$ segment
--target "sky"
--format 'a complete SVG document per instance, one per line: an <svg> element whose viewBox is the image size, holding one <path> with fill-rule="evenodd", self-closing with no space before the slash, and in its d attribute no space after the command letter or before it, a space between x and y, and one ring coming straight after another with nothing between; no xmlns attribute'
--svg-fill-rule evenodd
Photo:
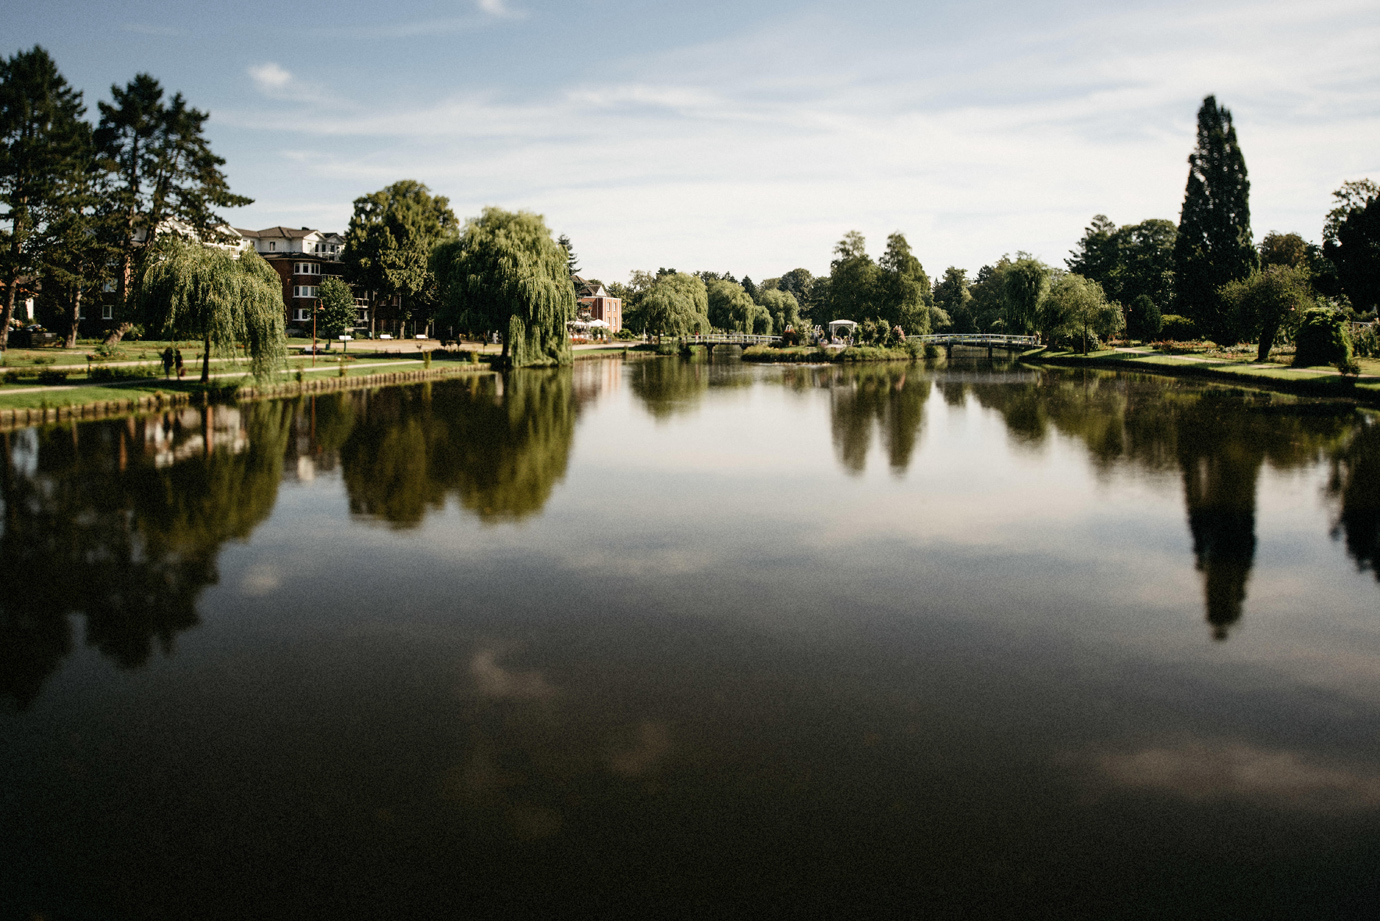
<svg viewBox="0 0 1380 921"><path fill-rule="evenodd" d="M585 276L624 282L633 269L713 270L761 280L798 267L827 274L833 246L848 230L861 230L874 257L899 229L933 277L952 264L970 271L1022 250L1061 267L1095 213L1121 224L1179 216L1198 108L1209 93L1231 111L1250 174L1253 233L1296 232L1317 242L1333 190L1349 179L1380 178L1380 5L1373 0L1121 2L1075 0L811 3L637 0L406 0L287 5L197 4L159 0L46 0L0 7L0 54L44 46L91 110L142 71L210 115L206 131L234 190L256 201L225 215L235 227L303 226L344 232L355 198L407 177L446 197L462 221L489 206L540 212L554 233L569 235Z"/></svg>

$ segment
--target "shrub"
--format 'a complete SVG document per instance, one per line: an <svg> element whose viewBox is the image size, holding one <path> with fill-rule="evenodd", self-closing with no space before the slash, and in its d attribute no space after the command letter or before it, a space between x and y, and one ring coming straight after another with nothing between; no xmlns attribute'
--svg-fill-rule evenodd
<svg viewBox="0 0 1380 921"><path fill-rule="evenodd" d="M1331 365L1352 359L1352 350L1345 323L1340 314L1321 308L1313 308L1304 312L1296 337L1295 366Z"/></svg>
<svg viewBox="0 0 1380 921"><path fill-rule="evenodd" d="M1377 324L1370 324L1353 333L1353 352L1355 356L1371 358L1380 357L1380 333L1377 333Z"/></svg>
<svg viewBox="0 0 1380 921"><path fill-rule="evenodd" d="M1200 334L1196 325L1193 321L1183 316L1172 314L1166 314L1161 317L1161 323L1159 335L1163 340L1182 341L1188 341L1200 338Z"/></svg>
<svg viewBox="0 0 1380 921"><path fill-rule="evenodd" d="M941 354L941 350L937 343L930 341L924 342L923 355L926 360L935 360L939 358Z"/></svg>
<svg viewBox="0 0 1380 921"><path fill-rule="evenodd" d="M91 369L88 375L88 380L92 382L101 382L152 378L159 375L158 369L151 367L116 368L102 367L96 367Z"/></svg>
<svg viewBox="0 0 1380 921"><path fill-rule="evenodd" d="M37 383L45 386L62 384L66 383L68 372L56 370L48 369L39 372L36 377Z"/></svg>

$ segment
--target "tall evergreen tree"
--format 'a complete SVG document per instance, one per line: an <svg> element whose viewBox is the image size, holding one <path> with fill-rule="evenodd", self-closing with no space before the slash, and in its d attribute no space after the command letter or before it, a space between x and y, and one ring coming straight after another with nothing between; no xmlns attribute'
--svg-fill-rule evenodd
<svg viewBox="0 0 1380 921"><path fill-rule="evenodd" d="M1241 334L1218 294L1221 286L1248 277L1259 263L1250 228L1249 185L1246 166L1228 110L1218 106L1213 96L1207 96L1198 113L1197 143L1188 160L1190 168L1174 253L1178 307L1181 314L1192 318L1213 341L1234 343Z"/></svg>
<svg viewBox="0 0 1380 921"><path fill-rule="evenodd" d="M568 273L573 276L579 274L580 270L578 255L574 252L572 242L567 235L562 234L558 237L557 242L565 252L566 256L567 266Z"/></svg>
<svg viewBox="0 0 1380 921"><path fill-rule="evenodd" d="M150 247L167 221L176 221L203 242L220 240L225 219L217 209L245 206L254 200L231 192L222 168L226 161L213 153L203 131L208 114L190 107L180 92L165 102L163 87L149 74L139 74L123 88L112 86L112 103L99 103L101 118L95 134L103 166L110 175L107 205L119 258L116 276L116 325L109 339L117 342L131 325L129 293Z"/></svg>
<svg viewBox="0 0 1380 921"><path fill-rule="evenodd" d="M53 244L52 238L79 184L90 146L90 128L82 119L85 111L80 93L69 86L45 49L38 46L0 62L0 208L0 222L6 226L0 232L0 279L5 285L3 315L0 319L0 350L7 346L8 333L22 281L36 279Z"/></svg>

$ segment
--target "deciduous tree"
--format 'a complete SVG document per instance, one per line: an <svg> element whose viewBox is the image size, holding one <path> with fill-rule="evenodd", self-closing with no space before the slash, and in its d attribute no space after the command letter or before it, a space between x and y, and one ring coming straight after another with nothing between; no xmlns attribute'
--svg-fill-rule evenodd
<svg viewBox="0 0 1380 921"><path fill-rule="evenodd" d="M672 273L659 277L643 298L641 310L646 330L657 335L681 336L710 331L711 325L708 316L708 295L704 283L697 277L683 273Z"/></svg>
<svg viewBox="0 0 1380 921"><path fill-rule="evenodd" d="M348 333L357 324L358 314L353 292L348 284L340 276L326 276L319 287L318 312L317 318L318 328L324 335L333 337Z"/></svg>
<svg viewBox="0 0 1380 921"><path fill-rule="evenodd" d="M1306 265L1298 266L1280 263L1268 264L1247 278L1224 286L1220 293L1225 309L1230 312L1236 325L1246 336L1258 339L1257 361L1265 362L1281 328L1294 326L1307 309L1314 306Z"/></svg>
<svg viewBox="0 0 1380 921"><path fill-rule="evenodd" d="M1329 215L1324 231L1323 253L1335 265L1341 288L1359 311L1374 311L1380 309L1380 188L1368 180L1345 184L1333 194L1338 204Z"/></svg>
<svg viewBox="0 0 1380 921"><path fill-rule="evenodd" d="M175 236L165 236L153 247L137 285L139 316L147 329L164 338L200 340L204 345L201 382L209 382L209 361L213 354L235 358L239 344L246 347L254 376L262 378L282 364L284 357L284 309L280 276L251 249L237 259L224 251Z"/></svg>
<svg viewBox="0 0 1380 921"><path fill-rule="evenodd" d="M445 197L432 195L427 186L414 180L401 180L383 189L356 199L353 214L346 231L342 260L347 280L385 300L398 296L403 322L427 316L437 301L436 279L431 266L431 253L440 244L457 236L459 224ZM566 257L561 250L562 265Z"/></svg>
<svg viewBox="0 0 1380 921"><path fill-rule="evenodd" d="M530 212L513 212L489 206L479 217L468 220L459 238L439 245L432 261L439 285L440 309L443 321L471 331L504 330L503 358L510 367L567 364L572 357L567 323L575 317L576 303L567 268L567 251L554 239L541 216Z"/></svg>

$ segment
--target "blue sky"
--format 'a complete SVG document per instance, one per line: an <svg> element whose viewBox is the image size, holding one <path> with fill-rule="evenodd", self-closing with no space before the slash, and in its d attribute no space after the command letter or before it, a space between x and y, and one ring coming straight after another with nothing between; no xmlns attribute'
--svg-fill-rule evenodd
<svg viewBox="0 0 1380 921"><path fill-rule="evenodd" d="M542 212L555 233L569 234L587 275L623 281L632 269L726 270L761 280L798 266L825 273L834 243L850 228L863 231L875 256L891 231L902 230L932 276L951 264L970 269L1022 249L1060 266L1095 212L1127 224L1151 217L1178 219L1198 105L1209 92L1232 111L1251 176L1253 231L1295 231L1317 241L1332 191L1345 180L1380 177L1380 5L1368 0L1217 2L862 2L858 3L462 0L273 5L50 0L0 9L5 55L42 43L94 111L111 86L146 71L211 115L208 132L235 189L256 202L228 215L236 226L298 225L343 231L355 197L410 177L448 197L461 220L488 205Z"/></svg>

